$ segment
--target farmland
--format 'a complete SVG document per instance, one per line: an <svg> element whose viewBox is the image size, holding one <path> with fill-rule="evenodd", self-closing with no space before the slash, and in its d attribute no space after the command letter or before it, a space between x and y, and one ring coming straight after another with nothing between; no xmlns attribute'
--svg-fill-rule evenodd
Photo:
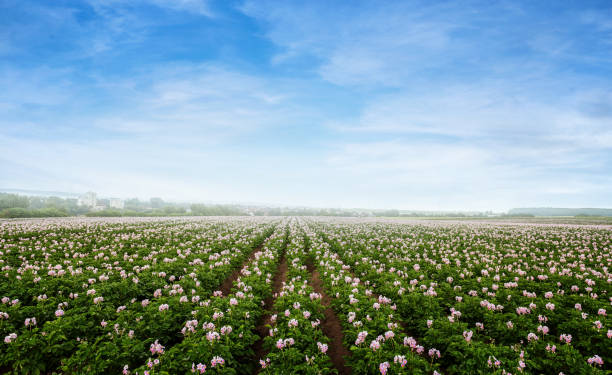
<svg viewBox="0 0 612 375"><path fill-rule="evenodd" d="M0 373L31 374L295 374L607 374L612 368L612 273L612 226L583 225L308 218L190 218L47 219L0 222L0 331Z"/></svg>

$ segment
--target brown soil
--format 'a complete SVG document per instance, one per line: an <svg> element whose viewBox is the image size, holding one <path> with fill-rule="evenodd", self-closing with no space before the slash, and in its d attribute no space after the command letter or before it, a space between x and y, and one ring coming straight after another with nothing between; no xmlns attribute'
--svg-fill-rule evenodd
<svg viewBox="0 0 612 375"><path fill-rule="evenodd" d="M276 298L281 291L283 284L287 281L288 266L284 251L280 261L278 270L273 279L273 293L264 300L264 306L267 310L272 307ZM267 325L271 324L271 314L269 310L262 318L261 323L255 328L260 337L253 347L256 365L255 374L259 373L260 369L258 360L266 358L267 352L263 347L264 338L268 335L268 329Z"/></svg>
<svg viewBox="0 0 612 375"><path fill-rule="evenodd" d="M224 281L221 285L219 289L223 294L223 296L227 296L230 293L234 283L238 278L242 269L250 262L254 259L256 253L261 251L263 244L254 249L249 256L238 269L235 269Z"/></svg>
<svg viewBox="0 0 612 375"><path fill-rule="evenodd" d="M325 318L321 325L322 331L331 341L328 350L328 354L334 367L338 372L339 375L345 375L352 374L352 369L345 364L345 357L351 356L351 352L343 345L343 335L341 323L331 307L331 299L326 293L318 271L314 268L312 264L308 262L307 267L311 275L311 285L317 293L322 294L322 303L325 307L324 313Z"/></svg>

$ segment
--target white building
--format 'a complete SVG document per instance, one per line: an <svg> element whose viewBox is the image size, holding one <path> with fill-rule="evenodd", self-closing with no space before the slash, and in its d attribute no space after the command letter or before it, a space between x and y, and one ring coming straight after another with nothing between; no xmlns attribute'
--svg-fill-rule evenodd
<svg viewBox="0 0 612 375"><path fill-rule="evenodd" d="M116 198L110 198L109 203L110 208L121 209L125 208L124 207L124 202L122 199Z"/></svg>
<svg viewBox="0 0 612 375"><path fill-rule="evenodd" d="M94 192L87 192L79 197L78 200L78 206L95 207L97 204L97 200L96 193Z"/></svg>

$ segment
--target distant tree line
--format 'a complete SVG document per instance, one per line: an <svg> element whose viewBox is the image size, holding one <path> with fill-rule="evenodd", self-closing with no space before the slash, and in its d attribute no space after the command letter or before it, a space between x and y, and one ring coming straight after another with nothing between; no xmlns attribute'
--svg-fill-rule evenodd
<svg viewBox="0 0 612 375"><path fill-rule="evenodd" d="M89 210L78 206L76 199L65 199L57 197L49 197L23 196L15 194L4 193L0 193L0 217L5 218L42 217L58 217L80 215L85 213Z"/></svg>
<svg viewBox="0 0 612 375"><path fill-rule="evenodd" d="M372 209L310 208L271 207L227 204L206 204L182 202L166 202L161 198L155 197L148 200L141 200L134 198L125 200L123 209L109 208L111 202L107 199L98 199L96 203L97 209L78 205L78 200L74 198L27 196L10 193L0 193L0 218L50 217L83 216L117 217L122 216L242 216L246 215L255 216L325 216L358 217L456 217L474 218L491 216L502 217L570 216L582 217L599 216L612 216L612 209L584 208L577 209L561 208L520 208L510 210L507 214L495 215L490 211L480 212L403 211L395 209L378 210ZM98 209L105 206L108 208Z"/></svg>
<svg viewBox="0 0 612 375"><path fill-rule="evenodd" d="M191 210L191 214L197 216L236 216L245 215L245 211L235 206L227 205L213 205L195 204L191 204L190 208Z"/></svg>
<svg viewBox="0 0 612 375"><path fill-rule="evenodd" d="M97 199L97 205L108 207L101 210L78 205L78 200L74 198L27 196L9 193L0 193L0 218L50 217L81 216L101 217L144 216L240 216L248 215L253 216L337 216L350 217L377 216L398 217L401 213L397 210L382 210L374 211L370 210L326 208L321 209L309 208L291 208L212 204L181 203L167 202L160 198L152 198L148 200L141 200L134 198L125 200L123 209L110 208L108 199Z"/></svg>
<svg viewBox="0 0 612 375"><path fill-rule="evenodd" d="M447 216L460 217L469 215L458 213L401 212L395 209L381 210L328 208L296 208L235 205L183 203L167 202L160 198L156 197L149 200L141 200L134 198L125 200L123 209L109 208L109 199L98 199L96 205L106 209L94 209L78 205L78 200L74 198L27 196L8 193L0 193L0 218L50 217L80 216L105 217L140 216L242 216L246 215L257 216L329 216L352 217L400 217ZM471 214L468 216L477 216L483 214Z"/></svg>
<svg viewBox="0 0 612 375"><path fill-rule="evenodd" d="M581 217L604 216L612 216L612 209L600 208L563 208L541 207L537 207L535 208L519 208L511 209L508 213L511 215L518 215L522 216L526 215L539 216L574 216Z"/></svg>

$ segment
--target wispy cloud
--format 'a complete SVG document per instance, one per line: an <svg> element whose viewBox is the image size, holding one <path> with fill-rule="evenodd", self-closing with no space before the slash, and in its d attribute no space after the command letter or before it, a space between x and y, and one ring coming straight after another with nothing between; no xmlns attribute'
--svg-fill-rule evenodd
<svg viewBox="0 0 612 375"><path fill-rule="evenodd" d="M268 38L282 48L275 61L286 61L286 57L315 56L321 61L317 71L323 78L341 85L381 85L395 87L406 87L423 78L461 80L497 77L496 65L512 66L512 73L524 71L524 65L546 67L559 74L566 63L601 64L612 58L612 53L606 46L609 35L610 10L582 10L557 8L545 9L529 3L489 3L454 1L440 2L355 2L330 12L324 2L288 3L279 4L274 1L246 1L240 10L261 21L266 28ZM576 11L580 14L577 22Z"/></svg>
<svg viewBox="0 0 612 375"><path fill-rule="evenodd" d="M273 2L247 2L242 11L263 22L269 39L280 47L281 59L275 58L274 62L288 64L304 55L316 56L320 63L312 70L324 80L356 91L363 95L363 105L348 118L326 122L341 137L329 154L328 162L375 191L379 182L403 188L419 197L429 194L449 206L454 201L440 198L436 190L458 199L451 191L466 191L477 185L480 198L462 196L460 201L475 204L481 198L488 201L532 203L547 200L557 202L612 190L610 179L605 178L612 149L612 118L610 114L610 76L599 72L612 54L603 48L609 26L601 11L584 11L577 21L574 9L550 9L544 18L531 3L490 5L452 1L432 4L404 3L359 3L332 14L319 2L278 6ZM573 186L565 190L549 188L564 183ZM585 178L598 183L586 184L578 181Z"/></svg>
<svg viewBox="0 0 612 375"><path fill-rule="evenodd" d="M111 195L165 196L170 199L275 201L276 191L260 194L278 172L278 166L286 176L296 158L286 157L281 161L283 133L289 124L296 126L313 117L305 106L294 100L299 88L282 79L266 79L210 64L173 64L146 71L113 84L97 80L84 85L69 80L61 91L51 90L58 74L71 79L68 73L49 70L29 76L34 84L26 84L10 102L12 108L0 122L0 146L3 150L3 174L0 178L0 186L16 187L33 184L41 188L80 191L94 188L101 193ZM79 99L79 95L87 90L95 91L102 104ZM27 71L11 74L11 83L28 76ZM268 143L280 142L278 150L266 148ZM253 186L252 193L246 194L242 190L249 185ZM268 142L265 137L275 137Z"/></svg>
<svg viewBox="0 0 612 375"><path fill-rule="evenodd" d="M612 114L610 105L612 92L605 89L592 89L562 94L559 90L557 98L552 99L538 93L539 87L531 85L523 87L516 85L488 83L482 84L451 86L428 93L418 92L406 92L380 96L366 105L357 120L331 126L339 130L395 134L439 135L461 139L494 139L520 143L541 144L547 141L564 141L576 146L585 147L610 148L612 144L607 144L604 140L611 131ZM586 136L591 138L588 145L583 143Z"/></svg>
<svg viewBox="0 0 612 375"><path fill-rule="evenodd" d="M133 1L121 0L87 0L96 10L104 15L107 15L111 9L123 8L132 9L139 6L155 6L160 8L169 9L176 11L192 13L204 16L211 17L214 15L208 0L137 0Z"/></svg>
<svg viewBox="0 0 612 375"><path fill-rule="evenodd" d="M589 7L561 3L453 1L368 2L360 1L331 4L327 2L247 1L239 4L215 1L119 0L89 2L4 2L0 10L9 15L0 30L0 86L8 88L0 93L0 186L74 191L95 190L107 195L159 195L174 199L263 201L321 206L463 209L504 209L519 205L569 205L609 206L612 187L612 58L610 21L612 8L592 3Z"/></svg>
<svg viewBox="0 0 612 375"><path fill-rule="evenodd" d="M152 3L158 6L172 9L180 11L184 11L199 14L204 16L211 17L215 15L211 8L208 0L148 0Z"/></svg>
<svg viewBox="0 0 612 375"><path fill-rule="evenodd" d="M595 205L606 196L612 187L612 179L600 173L606 168L603 162L591 170L574 167L589 161L592 155L580 157L571 163L560 149L550 154L549 149L538 149L522 146L499 145L491 147L466 142L450 144L422 140L398 139L394 141L365 141L347 144L341 142L329 156L327 163L336 170L336 178L351 181L351 193L355 190L364 195L369 191L382 191L394 197L394 202L403 207L413 207L423 209L496 209L517 205ZM370 199L380 206L389 201L380 195L371 195ZM555 161L559 157L566 160Z"/></svg>
<svg viewBox="0 0 612 375"><path fill-rule="evenodd" d="M322 60L318 70L322 77L336 84L381 84L393 86L428 67L422 63L426 61L430 64L438 65L441 58L445 59L445 49L456 48L451 42L451 33L462 26L454 20L441 17L433 18L428 16L438 13L442 14L446 11L445 6L429 6L420 11L406 11L414 7L406 4L354 7L344 5L336 12L329 12L321 2L308 2L297 6L291 3L279 3L266 1L246 2L241 9L247 14L262 20L269 26L267 35L275 43L284 48L274 58L276 63L285 61L291 57L298 58L304 55L313 55Z"/></svg>

